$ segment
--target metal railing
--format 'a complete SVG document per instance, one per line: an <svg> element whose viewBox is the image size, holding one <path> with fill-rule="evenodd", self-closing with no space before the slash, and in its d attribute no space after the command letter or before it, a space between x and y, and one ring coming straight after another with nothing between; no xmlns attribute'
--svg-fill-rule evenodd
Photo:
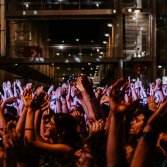
<svg viewBox="0 0 167 167"><path fill-rule="evenodd" d="M48 0L44 1L44 0L39 1L31 0L24 1L24 0L20 2L21 1L19 1L14 0L6 4L7 11L10 10L59 10L78 9L76 10L83 9L111 9L115 7L113 6L118 6L115 4L117 3L110 0L99 0L95 1L89 0Z"/></svg>

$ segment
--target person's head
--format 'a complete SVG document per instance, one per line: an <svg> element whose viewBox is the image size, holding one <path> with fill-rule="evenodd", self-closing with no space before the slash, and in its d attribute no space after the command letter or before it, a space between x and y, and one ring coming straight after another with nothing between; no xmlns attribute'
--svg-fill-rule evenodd
<svg viewBox="0 0 167 167"><path fill-rule="evenodd" d="M64 113L58 113L54 115L54 120L56 128L56 133L57 131L58 138L57 142L60 143L66 144L69 145L75 149L79 149L77 148L80 147L81 141L78 135L77 128L77 122L70 114Z"/></svg>
<svg viewBox="0 0 167 167"><path fill-rule="evenodd" d="M77 99L75 100L71 103L71 105L70 112L77 111L83 112L83 110L82 105L81 105L79 100Z"/></svg>
<svg viewBox="0 0 167 167"><path fill-rule="evenodd" d="M73 104L74 105L72 105L70 110L72 111L70 112L79 111L80 111L80 109L78 105Z"/></svg>
<svg viewBox="0 0 167 167"><path fill-rule="evenodd" d="M100 98L102 95L102 89L99 87L96 88L94 93L95 93L96 98Z"/></svg>
<svg viewBox="0 0 167 167"><path fill-rule="evenodd" d="M85 140L83 148L77 152L76 151L77 161L77 166L80 167L99 167L106 166L106 145L107 137L105 133L101 132L96 132L98 133L95 133L90 136Z"/></svg>
<svg viewBox="0 0 167 167"><path fill-rule="evenodd" d="M55 113L57 114L53 114L53 116L46 115L45 122L44 134L43 138L44 138L46 142L51 143L58 143L70 145L71 147L75 148L79 147L80 143L77 132L77 123L75 119L69 114L65 113Z"/></svg>
<svg viewBox="0 0 167 167"><path fill-rule="evenodd" d="M137 135L141 133L143 129L144 125L144 120L145 118L143 114L142 113L133 118L132 122L131 120L130 134Z"/></svg>
<svg viewBox="0 0 167 167"><path fill-rule="evenodd" d="M27 90L33 89L32 88L32 83L27 83L25 87Z"/></svg>
<svg viewBox="0 0 167 167"><path fill-rule="evenodd" d="M17 109L14 107L12 106L8 106L8 104L5 108L4 113L4 115L6 122L15 121L17 121L18 117L17 113Z"/></svg>
<svg viewBox="0 0 167 167"><path fill-rule="evenodd" d="M57 131L54 119L54 116L50 114L47 114L47 110L46 113L43 114L42 119L44 127L43 132L44 130L43 139L48 143L56 143L57 137Z"/></svg>
<svg viewBox="0 0 167 167"><path fill-rule="evenodd" d="M156 85L157 87L161 87L162 85L162 80L159 78L157 78L156 81Z"/></svg>
<svg viewBox="0 0 167 167"><path fill-rule="evenodd" d="M133 119L130 124L130 130L129 132L130 134L140 136L146 123L148 119L151 115L152 113L146 106L146 108L139 106L141 107L138 107L134 113L133 118Z"/></svg>
<svg viewBox="0 0 167 167"><path fill-rule="evenodd" d="M50 110L52 110L55 114L56 112L56 101L55 100L51 100L50 103Z"/></svg>

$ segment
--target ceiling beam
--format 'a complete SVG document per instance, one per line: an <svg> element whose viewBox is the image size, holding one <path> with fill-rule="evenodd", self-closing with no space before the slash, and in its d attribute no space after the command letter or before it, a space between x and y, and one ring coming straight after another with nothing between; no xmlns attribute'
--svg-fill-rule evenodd
<svg viewBox="0 0 167 167"><path fill-rule="evenodd" d="M83 10L37 10L37 12L38 13L34 14L34 10L29 10L25 11L24 16L23 14L23 10L10 10L6 11L6 18L7 20L14 19L14 20L21 19L30 19L34 20L36 19L40 20L51 19L78 19L76 18L81 19L97 18L100 19L111 19L111 15L112 16L116 15L113 11L112 9L99 9L91 10L93 9L86 10L87 9Z"/></svg>

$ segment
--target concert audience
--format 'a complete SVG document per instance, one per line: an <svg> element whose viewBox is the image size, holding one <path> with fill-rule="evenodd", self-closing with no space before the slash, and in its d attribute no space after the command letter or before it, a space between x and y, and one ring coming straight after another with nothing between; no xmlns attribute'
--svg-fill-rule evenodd
<svg viewBox="0 0 167 167"><path fill-rule="evenodd" d="M162 84L161 78L157 78L154 83L148 83L148 87L144 86L140 78L136 78L135 82L131 81L130 77L127 79L121 78L109 85L107 85L103 88L99 87L94 87L91 79L85 75L78 77L75 83L72 79L58 87L52 85L47 89L43 86L35 88L31 82L24 85L18 80L13 82L9 81L2 83L2 92L0 92L0 166L7 167L87 167L143 167L147 166L156 167L167 167L167 86Z"/></svg>

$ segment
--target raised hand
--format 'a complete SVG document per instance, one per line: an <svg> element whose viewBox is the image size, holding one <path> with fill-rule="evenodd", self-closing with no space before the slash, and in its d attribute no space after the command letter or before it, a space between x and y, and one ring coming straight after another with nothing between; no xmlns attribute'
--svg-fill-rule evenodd
<svg viewBox="0 0 167 167"><path fill-rule="evenodd" d="M124 100L124 95L126 87L128 84L128 82L124 82L126 81L122 78L120 79L119 79L113 84L111 89L109 93L109 98L110 110L114 113L124 113L127 109L129 105L130 104L127 104Z"/></svg>
<svg viewBox="0 0 167 167"><path fill-rule="evenodd" d="M44 88L45 87L42 86L38 87L34 93L35 96L39 96L44 90Z"/></svg>
<svg viewBox="0 0 167 167"><path fill-rule="evenodd" d="M4 92L7 91L7 83L5 82L4 81L2 85Z"/></svg>
<svg viewBox="0 0 167 167"><path fill-rule="evenodd" d="M94 97L95 96L93 90L93 84L92 80L85 75L84 75L80 78L82 78L81 81L83 86L86 90L89 95L89 96Z"/></svg>
<svg viewBox="0 0 167 167"><path fill-rule="evenodd" d="M109 101L109 96L105 95L103 95L103 96L100 100L100 104L102 105L104 103L108 103Z"/></svg>
<svg viewBox="0 0 167 167"><path fill-rule="evenodd" d="M18 87L22 86L21 85L21 84L20 80L16 80L15 82Z"/></svg>
<svg viewBox="0 0 167 167"><path fill-rule="evenodd" d="M64 87L60 87L61 95L61 97L66 98L67 93L67 89Z"/></svg>
<svg viewBox="0 0 167 167"><path fill-rule="evenodd" d="M12 86L10 81L7 81L6 85L8 90L11 89Z"/></svg>
<svg viewBox="0 0 167 167"><path fill-rule="evenodd" d="M51 93L54 89L54 85L51 85L50 88L49 88L47 93L50 94L51 94Z"/></svg>
<svg viewBox="0 0 167 167"><path fill-rule="evenodd" d="M32 101L31 106L34 110L40 109L45 102L46 100L46 92L44 92L44 87L42 86L40 87L38 87L34 93L34 96Z"/></svg>
<svg viewBox="0 0 167 167"><path fill-rule="evenodd" d="M161 103L159 107L149 119L146 126L146 129L149 128L150 131L150 129L156 133L159 133L165 131L166 133L167 129L166 125L167 119L167 100L166 100L162 103Z"/></svg>
<svg viewBox="0 0 167 167"><path fill-rule="evenodd" d="M82 82L82 78L80 77L78 77L77 80L77 88L81 91L85 90L85 89Z"/></svg>
<svg viewBox="0 0 167 167"><path fill-rule="evenodd" d="M23 91L22 100L25 106L26 107L30 107L31 104L33 99L32 94L32 90L30 90L24 89Z"/></svg>
<svg viewBox="0 0 167 167"><path fill-rule="evenodd" d="M41 103L41 110L43 111L48 110L48 109L50 105L50 100L51 96L47 94L46 94L44 98L44 101L42 105Z"/></svg>
<svg viewBox="0 0 167 167"><path fill-rule="evenodd" d="M74 111L70 114L77 120L79 120L81 118L82 114L78 111Z"/></svg>
<svg viewBox="0 0 167 167"><path fill-rule="evenodd" d="M91 135L98 132L103 131L104 131L104 127L105 127L104 121L100 119L101 120L96 121L89 125L89 135Z"/></svg>
<svg viewBox="0 0 167 167"><path fill-rule="evenodd" d="M83 97L82 96L81 92L76 86L72 86L72 92L73 92L76 97L77 95L77 99L78 97L79 99Z"/></svg>
<svg viewBox="0 0 167 167"><path fill-rule="evenodd" d="M56 90L55 95L57 99L61 97L61 87L58 87Z"/></svg>
<svg viewBox="0 0 167 167"><path fill-rule="evenodd" d="M25 89L30 90L32 89L32 83L27 83L25 87Z"/></svg>
<svg viewBox="0 0 167 167"><path fill-rule="evenodd" d="M147 97L148 106L150 110L154 112L155 110L156 112L156 110L159 105L160 104L156 104L154 95L149 95L151 96Z"/></svg>

